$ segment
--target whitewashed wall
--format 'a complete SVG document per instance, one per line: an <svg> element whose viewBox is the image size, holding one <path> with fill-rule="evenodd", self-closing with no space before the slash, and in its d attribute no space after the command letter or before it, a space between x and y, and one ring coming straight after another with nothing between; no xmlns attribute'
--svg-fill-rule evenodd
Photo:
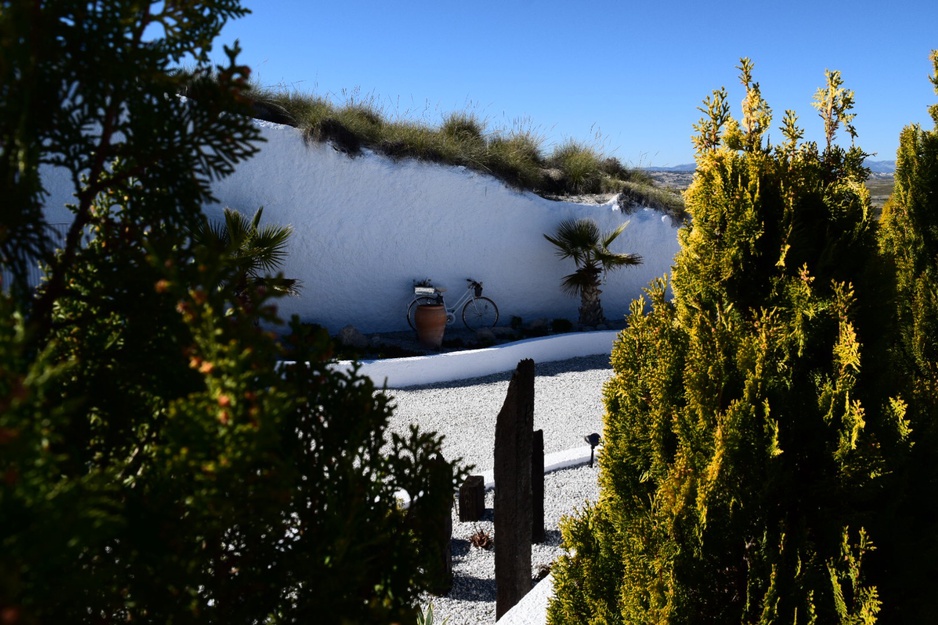
<svg viewBox="0 0 938 625"><path fill-rule="evenodd" d="M397 162L368 152L353 159L325 144L306 144L296 129L260 121L266 141L258 155L239 166L235 174L215 185L220 204L206 208L209 215L219 219L225 205L248 214L264 205L263 223L289 224L295 229L284 274L302 281L302 295L280 301L282 315L298 314L303 320L318 323L334 332L351 323L363 332L407 330L405 311L415 279L431 278L436 286L448 287L451 302L463 292L466 276L485 282L485 294L497 302L501 313L500 324L508 324L512 316L528 319L577 318L578 300L560 292L560 279L575 268L572 261L560 261L542 234L553 233L560 220L588 215L606 231L627 220L631 223L612 249L644 256L644 264L610 273L602 297L607 318L620 319L650 280L668 272L677 249L676 228L669 218L648 208L624 216L614 204L597 206L552 201L508 188L497 179L464 169L406 160ZM50 221L71 219L61 206L67 200L69 181L49 171L43 176L50 191Z"/></svg>

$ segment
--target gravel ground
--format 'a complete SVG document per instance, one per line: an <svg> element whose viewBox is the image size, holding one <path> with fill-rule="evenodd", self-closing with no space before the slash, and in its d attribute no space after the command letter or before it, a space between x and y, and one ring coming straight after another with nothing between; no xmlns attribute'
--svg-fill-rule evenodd
<svg viewBox="0 0 938 625"><path fill-rule="evenodd" d="M404 433L411 422L444 435L443 453L448 459L462 458L479 473L493 466L495 421L504 401L511 375L507 372L470 380L390 390L397 407L389 429ZM584 446L583 437L592 432L601 432L603 409L602 386L611 375L608 355L602 355L536 365L534 428L544 430L545 454ZM449 617L448 625L495 623L494 551L472 546L471 537L481 532L497 542L493 521L494 490L486 493L486 512L481 521L461 524L454 506L452 548L454 571L454 587L446 597L425 597L425 602L433 602L435 623ZM532 546L532 585L545 574L548 566L561 554L559 520L598 498L597 469L585 466L551 473L545 477L545 543Z"/></svg>
<svg viewBox="0 0 938 625"><path fill-rule="evenodd" d="M496 420L504 402L512 371L474 379L387 390L397 406L388 430L404 434L411 423L418 423L421 429L435 431L444 435L443 454L449 460L461 458L479 472L492 468ZM534 429L543 429L545 454L585 446L583 437L594 432L601 433L604 408L602 400L602 385L612 374L608 354L548 363L536 363Z"/></svg>
<svg viewBox="0 0 938 625"><path fill-rule="evenodd" d="M481 521L460 523L455 508L453 515L453 536L452 547L454 582L452 590L445 596L427 596L423 598L423 609L429 603L433 603L435 623L442 623L444 618L449 618L448 625L476 625L496 622L495 556L493 548L480 548L472 545L472 537L480 532L493 539L493 546L497 546L498 540L493 521L494 490L487 490L486 495L486 511ZM545 543L532 545L532 586L549 571L551 563L562 554L559 524L560 518L582 508L589 502L595 502L598 496L597 469L584 466L550 473L545 476Z"/></svg>

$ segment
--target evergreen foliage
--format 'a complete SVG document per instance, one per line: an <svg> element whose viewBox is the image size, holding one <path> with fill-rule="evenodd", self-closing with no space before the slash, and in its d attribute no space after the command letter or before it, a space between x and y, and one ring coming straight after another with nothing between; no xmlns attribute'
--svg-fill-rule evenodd
<svg viewBox="0 0 938 625"><path fill-rule="evenodd" d="M894 573L888 579L890 592L897 596L895 606L887 604L887 610L896 622L924 622L933 619L938 610L933 584L938 574L938 476L938 308L938 121L938 103L928 108L936 127L926 131L916 124L902 129L897 156L894 193L882 210L881 247L895 272L896 338L893 351L895 378L908 405L908 413L915 441L911 462L906 470L890 537L890 550L883 549L884 566ZM934 71L931 80L938 94L938 53L937 49L931 55Z"/></svg>
<svg viewBox="0 0 938 625"><path fill-rule="evenodd" d="M256 623L265 622L384 623L414 620L417 594L439 578L436 521L448 514L459 471L440 459L440 437L414 430L406 436L384 436L392 406L367 378L333 371L329 338L292 322L289 353L268 327L277 326L275 291L244 277L270 278L229 246L208 244L191 235L204 225L202 206L212 200L210 185L257 150L258 130L248 115L244 95L247 68L236 64L237 45L225 66L209 70L208 49L225 22L246 12L236 0L144 3L62 0L38 3L0 1L0 196L0 259L14 279L0 294L0 618L15 623ZM69 173L77 190L70 229L61 249L52 249L39 166L56 165ZM194 60L195 97L179 98L180 80L168 68L184 59ZM38 259L45 264L45 280L33 294L25 270ZM411 496L410 510L401 509L396 495L402 488Z"/></svg>
<svg viewBox="0 0 938 625"><path fill-rule="evenodd" d="M889 397L868 364L883 354L884 318L878 291L876 229L871 217L860 148L804 143L794 112L785 112L782 144L773 147L765 140L773 114L752 77L752 64L744 58L739 68L745 92L740 119L732 118L724 88L703 102L704 117L696 127L697 174L685 197L690 221L681 229L672 280L673 300L667 299L667 279L656 280L633 306L611 354L614 374L604 391L606 405L598 503L563 523L564 544L569 551L554 568L556 595L549 607L550 623L874 623L882 605L877 585L868 578L872 553L879 541L877 518L895 470L907 455L910 441L903 400ZM853 94L843 90L838 73L830 73L817 98L826 128L849 127Z"/></svg>

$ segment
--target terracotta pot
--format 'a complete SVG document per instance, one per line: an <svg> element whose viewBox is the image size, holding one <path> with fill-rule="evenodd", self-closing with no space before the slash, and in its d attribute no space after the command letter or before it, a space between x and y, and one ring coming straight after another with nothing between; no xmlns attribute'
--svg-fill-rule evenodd
<svg viewBox="0 0 938 625"><path fill-rule="evenodd" d="M440 349L446 324L446 312L443 305L419 305L416 309L414 319L417 332L418 340L424 346L435 349Z"/></svg>

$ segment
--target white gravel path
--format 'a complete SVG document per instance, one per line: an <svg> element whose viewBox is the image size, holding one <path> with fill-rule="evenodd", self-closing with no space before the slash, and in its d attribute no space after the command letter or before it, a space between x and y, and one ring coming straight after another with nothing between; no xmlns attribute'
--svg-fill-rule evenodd
<svg viewBox="0 0 938 625"><path fill-rule="evenodd" d="M389 390L397 407L389 429L403 433L412 422L444 435L443 452L448 459L463 458L465 462L475 465L475 474L492 468L496 417L504 401L511 376L508 372L469 380ZM585 434L602 431L602 386L612 376L608 355L576 358L552 363L536 363L534 429L544 429L545 454L583 446ZM471 546L470 537L483 531L497 542L493 521L494 490L486 493L486 512L481 522L459 523L457 509L453 509L453 539L454 587L446 597L425 597L425 602L433 602L435 622L440 623L447 617L449 625L474 625L495 622L494 551ZM545 477L545 543L532 546L532 584L545 573L545 569L561 554L559 524L561 517L572 513L598 498L597 469L584 466L550 473Z"/></svg>
<svg viewBox="0 0 938 625"><path fill-rule="evenodd" d="M504 402L512 371L468 380L387 390L397 406L388 430L405 434L411 422L419 424L421 429L435 431L444 435L443 454L448 459L462 458L479 472L493 467L495 428L497 416ZM534 429L544 430L545 454L584 446L583 436L594 432L601 433L603 411L602 386L612 375L608 354L547 363L536 363Z"/></svg>

